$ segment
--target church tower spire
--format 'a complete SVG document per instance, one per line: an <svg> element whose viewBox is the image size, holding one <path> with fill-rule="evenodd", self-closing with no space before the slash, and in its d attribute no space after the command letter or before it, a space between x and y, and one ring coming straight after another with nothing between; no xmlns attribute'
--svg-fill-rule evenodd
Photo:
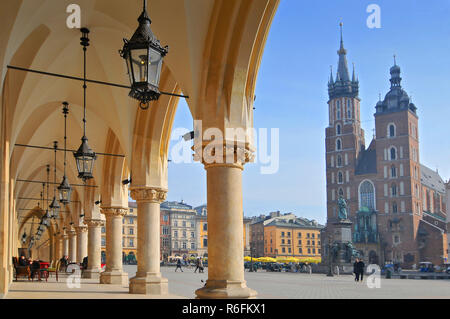
<svg viewBox="0 0 450 319"><path fill-rule="evenodd" d="M338 74L341 81L347 82L350 81L349 73L346 55L348 51L344 48L343 33L343 24L341 21L340 26L341 37L340 44L340 48L337 52L339 56L338 70Z"/></svg>
<svg viewBox="0 0 450 319"><path fill-rule="evenodd" d="M329 81L329 96L331 100L338 97L350 97L354 98L358 97L359 91L359 85L353 72L353 79L350 79L350 75L348 67L347 56L347 51L344 46L343 33L343 24L341 21L340 26L340 47L337 53L339 57L338 62L338 67L335 81Z"/></svg>

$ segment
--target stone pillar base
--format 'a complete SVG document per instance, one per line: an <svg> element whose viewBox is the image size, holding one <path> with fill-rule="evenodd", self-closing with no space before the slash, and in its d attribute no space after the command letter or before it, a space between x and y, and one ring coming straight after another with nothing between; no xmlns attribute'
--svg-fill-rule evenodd
<svg viewBox="0 0 450 319"><path fill-rule="evenodd" d="M82 278L87 279L100 279L100 273L103 271L100 269L87 269L82 272Z"/></svg>
<svg viewBox="0 0 450 319"><path fill-rule="evenodd" d="M196 290L197 299L256 299L257 292L247 287L245 281L241 282L241 281L214 280L213 280L207 280L205 287Z"/></svg>
<svg viewBox="0 0 450 319"><path fill-rule="evenodd" d="M128 274L126 273L121 272L117 271L105 271L100 273L100 284L105 284L122 285L126 285L128 281Z"/></svg>
<svg viewBox="0 0 450 319"><path fill-rule="evenodd" d="M130 279L129 292L131 294L136 294L157 295L168 295L168 282L167 278L163 278L160 274L152 274L148 273L148 274L144 276L134 277Z"/></svg>

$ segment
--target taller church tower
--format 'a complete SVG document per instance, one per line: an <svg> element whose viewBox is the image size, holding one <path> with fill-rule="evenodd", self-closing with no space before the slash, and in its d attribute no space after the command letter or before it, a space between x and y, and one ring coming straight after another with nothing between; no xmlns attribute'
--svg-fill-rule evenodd
<svg viewBox="0 0 450 319"><path fill-rule="evenodd" d="M357 209L357 191L353 185L356 164L361 150L365 150L364 132L361 128L360 115L359 82L355 75L355 71L354 66L351 80L350 78L347 60L347 51L344 47L342 27L342 22L340 25L341 33L340 48L337 52L339 57L336 79L334 80L332 70L328 85L329 99L328 103L329 111L329 125L326 129L326 163L327 197L327 217L328 225L337 220L337 202L339 197L343 197L347 202L348 206L348 213L350 220Z"/></svg>

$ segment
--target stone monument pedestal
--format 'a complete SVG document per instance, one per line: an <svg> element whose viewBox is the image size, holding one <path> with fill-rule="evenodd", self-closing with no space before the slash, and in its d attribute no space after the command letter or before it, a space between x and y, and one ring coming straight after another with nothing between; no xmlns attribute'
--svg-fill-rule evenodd
<svg viewBox="0 0 450 319"><path fill-rule="evenodd" d="M349 253L347 245L352 243L352 224L353 224L350 220L346 219L342 219L337 222L333 223L333 243L339 247L335 262L341 266L347 266L345 267L351 266L352 259L352 255Z"/></svg>

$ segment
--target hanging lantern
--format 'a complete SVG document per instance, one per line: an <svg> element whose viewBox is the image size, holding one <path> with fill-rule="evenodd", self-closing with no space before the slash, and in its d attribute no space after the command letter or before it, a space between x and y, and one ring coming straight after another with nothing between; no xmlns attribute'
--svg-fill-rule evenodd
<svg viewBox="0 0 450 319"><path fill-rule="evenodd" d="M56 201L56 197L53 197L52 203L49 206L49 207L51 211L51 218L55 218L55 219L59 217L59 213L60 207L57 200Z"/></svg>
<svg viewBox="0 0 450 319"><path fill-rule="evenodd" d="M164 57L168 52L168 47L162 47L159 40L155 36L151 30L150 26L151 22L146 10L148 1L144 0L144 6L143 11L138 20L139 26L130 40L124 39L124 44L123 49L119 51L122 58L125 59L130 80L131 88L129 96L139 101L141 109L148 109L150 101L158 100L160 95L159 86L161 71Z"/></svg>
<svg viewBox="0 0 450 319"><path fill-rule="evenodd" d="M64 125L64 174L63 179L61 183L58 187L59 197L59 201L63 204L65 205L70 203L70 201L72 189L69 183L68 182L66 175L66 152L67 144L66 146L67 134L67 115L69 111L68 104L67 102L63 102ZM53 217L57 218L54 213Z"/></svg>
<svg viewBox="0 0 450 319"><path fill-rule="evenodd" d="M82 136L82 143L78 150L74 154L76 162L78 173L78 177L85 181L89 179L93 178L93 171L94 163L96 159L96 155L89 146L87 142L88 140L86 136Z"/></svg>
<svg viewBox="0 0 450 319"><path fill-rule="evenodd" d="M74 154L73 152L75 158L78 172L78 177L82 179L85 183L89 179L93 178L93 171L94 163L96 159L96 155L88 145L88 140L86 136L86 91L87 87L86 82L86 56L87 46L89 46L89 37L88 39L89 30L86 28L82 28L80 31L82 32L81 45L83 46L84 58L84 83L83 87L84 97L84 103L83 132L82 142L78 150Z"/></svg>
<svg viewBox="0 0 450 319"><path fill-rule="evenodd" d="M71 196L72 188L68 182L67 178L64 174L63 179L63 180L61 183L58 187L59 197L59 201L64 204L69 204Z"/></svg>

